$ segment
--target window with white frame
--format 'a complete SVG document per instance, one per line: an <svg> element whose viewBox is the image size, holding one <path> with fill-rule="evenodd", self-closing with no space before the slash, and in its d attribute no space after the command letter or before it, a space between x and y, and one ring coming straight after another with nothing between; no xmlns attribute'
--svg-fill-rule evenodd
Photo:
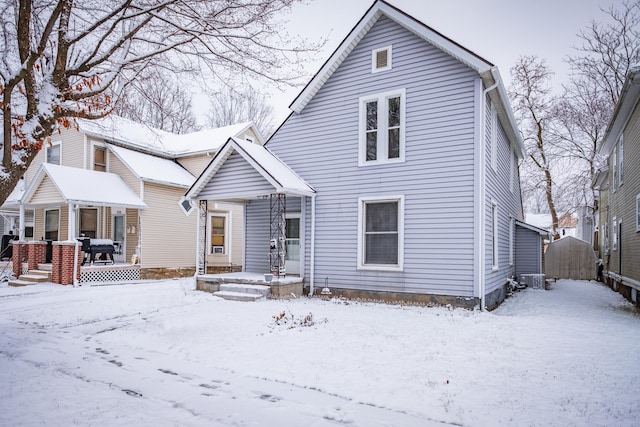
<svg viewBox="0 0 640 427"><path fill-rule="evenodd" d="M54 209L50 210L45 210L45 221L44 236L45 240L49 240L58 241L59 237L60 213L59 209Z"/></svg>
<svg viewBox="0 0 640 427"><path fill-rule="evenodd" d="M388 46L383 48L372 50L372 73L389 70L392 68L392 46Z"/></svg>
<svg viewBox="0 0 640 427"><path fill-rule="evenodd" d="M61 141L54 141L46 145L45 155L46 157L46 163L54 164L59 165L61 164Z"/></svg>
<svg viewBox="0 0 640 427"><path fill-rule="evenodd" d="M396 161L404 161L405 153L405 89L398 90L360 98L360 125L359 148L359 166Z"/></svg>
<svg viewBox="0 0 640 427"><path fill-rule="evenodd" d="M612 227L611 234L612 238L611 245L612 250L617 250L618 231L618 227L617 218L615 215L612 220Z"/></svg>
<svg viewBox="0 0 640 427"><path fill-rule="evenodd" d="M213 255L227 255L229 250L228 246L228 214L224 213L209 213L209 245L210 249L209 253Z"/></svg>
<svg viewBox="0 0 640 427"><path fill-rule="evenodd" d="M624 174L624 165L623 167L624 153L623 136L621 135L618 142L618 175L619 179L618 186L620 186L623 184Z"/></svg>
<svg viewBox="0 0 640 427"><path fill-rule="evenodd" d="M362 269L369 269L401 271L403 267L403 238L404 196L360 198L359 203L358 267Z"/></svg>
<svg viewBox="0 0 640 427"><path fill-rule="evenodd" d="M513 217L511 217L509 223L509 264L511 267L514 263L514 245L515 225L515 221Z"/></svg>
<svg viewBox="0 0 640 427"><path fill-rule="evenodd" d="M498 270L498 213L497 202L492 200L491 205L492 243L492 265L494 270Z"/></svg>
<svg viewBox="0 0 640 427"><path fill-rule="evenodd" d="M107 152L105 146L97 145L93 145L93 169L96 171L101 171L106 172L107 168Z"/></svg>
<svg viewBox="0 0 640 427"><path fill-rule="evenodd" d="M639 193L636 197L636 231L639 232L640 232L640 195Z"/></svg>
<svg viewBox="0 0 640 427"><path fill-rule="evenodd" d="M517 167L517 158L514 150L512 146L510 154L510 165L509 180L509 184L510 192L512 193L514 192L516 175Z"/></svg>
<svg viewBox="0 0 640 427"><path fill-rule="evenodd" d="M94 208L82 208L79 212L79 234L84 237L95 238L97 237L98 223L98 210Z"/></svg>
<svg viewBox="0 0 640 427"><path fill-rule="evenodd" d="M615 145L611 155L611 164L612 168L611 185L612 191L615 192L617 187L618 176L618 172L617 165L618 167L617 158L617 145Z"/></svg>

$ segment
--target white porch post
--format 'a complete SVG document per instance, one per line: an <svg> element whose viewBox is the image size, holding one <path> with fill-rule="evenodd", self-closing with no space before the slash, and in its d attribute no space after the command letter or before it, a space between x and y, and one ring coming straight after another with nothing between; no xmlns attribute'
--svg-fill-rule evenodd
<svg viewBox="0 0 640 427"><path fill-rule="evenodd" d="M20 202L19 209L19 241L24 241L25 239L25 206L21 203Z"/></svg>
<svg viewBox="0 0 640 427"><path fill-rule="evenodd" d="M206 274L207 269L206 262L206 257L207 247L206 243L207 229L207 221L208 205L207 200L200 200L198 206L198 220L197 243L197 263L196 270L198 274Z"/></svg>
<svg viewBox="0 0 640 427"><path fill-rule="evenodd" d="M68 209L68 239L66 240L74 240L76 237L76 213L77 205L69 204Z"/></svg>

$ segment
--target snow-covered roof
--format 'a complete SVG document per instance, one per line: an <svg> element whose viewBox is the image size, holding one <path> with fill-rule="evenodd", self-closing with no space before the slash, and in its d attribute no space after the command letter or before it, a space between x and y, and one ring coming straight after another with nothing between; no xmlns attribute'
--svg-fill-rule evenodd
<svg viewBox="0 0 640 427"><path fill-rule="evenodd" d="M229 137L236 137L250 129L261 139L260 135L251 122L247 122L185 134L175 134L151 127L145 124L139 123L114 115L110 115L104 118L95 120L78 119L79 127L82 132L121 144L136 149L142 150L165 157L177 157L218 150Z"/></svg>
<svg viewBox="0 0 640 427"><path fill-rule="evenodd" d="M193 175L174 161L147 154L117 146L109 145L109 149L140 179L144 181L153 182L187 188L191 186L196 179Z"/></svg>
<svg viewBox="0 0 640 427"><path fill-rule="evenodd" d="M32 198L44 178L48 176L56 188L66 204L73 204L99 206L116 206L136 208L145 208L146 204L131 190L120 176L116 174L44 163L39 168L30 184L26 190L21 202L29 206Z"/></svg>
<svg viewBox="0 0 640 427"><path fill-rule="evenodd" d="M219 151L209 165L185 195L185 199L195 199L234 151L241 156L261 175L273 186L275 193L311 196L315 194L315 190L275 155L264 146L235 138L230 138Z"/></svg>
<svg viewBox="0 0 640 427"><path fill-rule="evenodd" d="M24 179L20 179L14 189L7 198L1 207L2 209L6 209L11 210L19 209L19 202L23 196L25 189L25 184Z"/></svg>

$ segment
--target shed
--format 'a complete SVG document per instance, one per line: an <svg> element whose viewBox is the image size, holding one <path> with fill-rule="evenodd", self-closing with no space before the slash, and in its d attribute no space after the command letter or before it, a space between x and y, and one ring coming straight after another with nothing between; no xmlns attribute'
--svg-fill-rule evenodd
<svg viewBox="0 0 640 427"><path fill-rule="evenodd" d="M545 273L549 278L554 277L567 279L584 280L595 280L597 273L597 257L590 243L572 237L569 237L551 242L546 252L547 260L545 267Z"/></svg>
<svg viewBox="0 0 640 427"><path fill-rule="evenodd" d="M520 277L525 274L544 274L544 239L549 237L549 232L541 228L520 221L516 221L516 229L515 266L516 276Z"/></svg>

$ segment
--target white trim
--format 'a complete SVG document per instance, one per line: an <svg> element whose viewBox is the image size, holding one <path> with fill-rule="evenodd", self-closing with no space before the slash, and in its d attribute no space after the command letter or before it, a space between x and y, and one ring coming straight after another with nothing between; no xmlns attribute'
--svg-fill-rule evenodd
<svg viewBox="0 0 640 427"><path fill-rule="evenodd" d="M392 69L392 45L390 45L385 47L372 50L371 61L371 72L374 73L386 71ZM387 51L387 65L384 67L377 68L377 52Z"/></svg>
<svg viewBox="0 0 640 427"><path fill-rule="evenodd" d="M618 225L617 216L613 216L612 221L611 248L613 250L617 250L618 236Z"/></svg>
<svg viewBox="0 0 640 427"><path fill-rule="evenodd" d="M636 197L636 232L640 232L640 192Z"/></svg>
<svg viewBox="0 0 640 427"><path fill-rule="evenodd" d="M622 186L622 185L624 181L624 151L623 146L624 148L623 139L623 134L621 134L619 139L618 142L618 176L619 180L618 183L618 187Z"/></svg>
<svg viewBox="0 0 640 427"><path fill-rule="evenodd" d="M359 167L377 165L389 163L400 163L405 161L406 143L405 144L406 122L406 88L399 89L368 95L360 97L358 101L359 115L359 141L358 164ZM386 100L400 96L400 123L399 148L400 152L398 158L388 158L388 107ZM377 133L377 156L376 160L366 161L367 150L366 131L366 104L372 101L378 102Z"/></svg>
<svg viewBox="0 0 640 427"><path fill-rule="evenodd" d="M515 241L514 243L515 235L515 220L512 216L509 219L509 265L512 266L514 265L514 251Z"/></svg>
<svg viewBox="0 0 640 427"><path fill-rule="evenodd" d="M490 147L491 153L491 166L493 170L497 172L497 126L498 128L497 112L493 102L490 100L491 122Z"/></svg>
<svg viewBox="0 0 640 427"><path fill-rule="evenodd" d="M491 210L492 232L492 271L497 271L499 268L499 243L498 234L499 236L498 227L499 223L498 218L498 205L497 201L492 199L491 202Z"/></svg>
<svg viewBox="0 0 640 427"><path fill-rule="evenodd" d="M387 196L370 196L358 198L358 221L357 256L357 270L363 270L388 271L394 271L399 272L403 271L404 265L404 195L389 195ZM372 202L380 203L385 202L396 202L398 205L398 211L397 215L398 219L398 263L394 265L380 264L364 264L365 244L364 245L365 220L364 216L365 212L364 205Z"/></svg>

